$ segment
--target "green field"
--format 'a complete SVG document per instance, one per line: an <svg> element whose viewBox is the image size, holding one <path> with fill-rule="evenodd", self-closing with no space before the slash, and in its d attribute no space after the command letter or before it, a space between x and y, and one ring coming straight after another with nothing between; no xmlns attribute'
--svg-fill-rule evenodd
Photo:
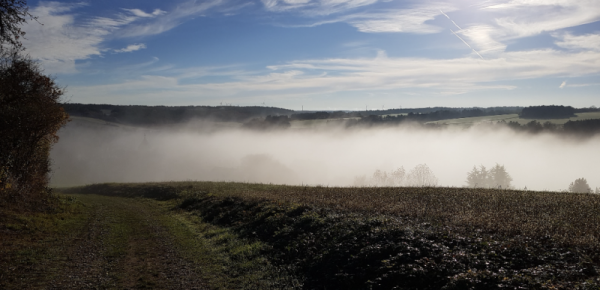
<svg viewBox="0 0 600 290"><path fill-rule="evenodd" d="M148 129L153 127L151 126L140 126L128 125L106 121L99 119L86 117L70 116L71 122L67 125L74 125L82 127L98 129L96 128L106 128L111 127L116 128L137 130L141 128ZM184 125L177 125L179 129L182 128L201 131L206 130L233 129L240 128L243 123L235 122L225 122L209 121L200 120L196 121L191 121ZM162 128L169 128L174 125L163 125Z"/></svg>
<svg viewBox="0 0 600 290"><path fill-rule="evenodd" d="M477 117L451 119L429 122L426 124L441 124L461 126L469 126L477 124L486 123L494 123L503 121L508 122L512 121L517 122L523 125L530 122L535 119L525 119L519 118L518 114L508 114L506 115L500 115ZM590 112L586 113L578 113L576 117L565 119L543 119L535 120L541 122L539 123L550 122L556 124L561 125L569 121L574 121L590 119L600 119L600 112Z"/></svg>
<svg viewBox="0 0 600 290"><path fill-rule="evenodd" d="M330 119L326 119L304 120L296 120L290 121L291 127L289 128L296 129L311 129L322 128L328 126L332 126L343 125L346 121L359 119L361 119L357 117L356 118L352 118Z"/></svg>

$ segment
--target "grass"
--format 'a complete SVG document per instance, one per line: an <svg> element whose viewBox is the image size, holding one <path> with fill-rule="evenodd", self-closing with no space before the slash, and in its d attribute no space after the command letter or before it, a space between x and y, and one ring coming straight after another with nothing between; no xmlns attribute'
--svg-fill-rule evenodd
<svg viewBox="0 0 600 290"><path fill-rule="evenodd" d="M352 120L361 119L358 117L353 117L349 118L325 119L303 120L294 120L290 121L291 129L312 129L325 128L328 126L341 126L345 124L348 120Z"/></svg>
<svg viewBox="0 0 600 290"><path fill-rule="evenodd" d="M486 116L480 117L475 117L463 118L451 119L436 121L428 122L428 124L443 124L461 126L469 126L480 123L498 122L503 121L508 122L512 121L517 122L522 125L530 122L535 119L525 119L519 118L518 114L507 114L505 115ZM600 119L600 112L588 112L584 113L577 113L575 117L563 119L540 119L536 121L543 123L547 121L556 124L561 125L569 121L574 121L590 119Z"/></svg>
<svg viewBox="0 0 600 290"><path fill-rule="evenodd" d="M86 222L84 205L70 197L58 197L53 200L55 210L43 212L28 212L8 207L3 207L0 212L0 271L0 289L18 289L42 287L44 283L58 275L54 270L43 274L46 267L55 265L65 260L60 254L65 245L62 241L73 238L69 233L77 232L84 227Z"/></svg>
<svg viewBox="0 0 600 290"><path fill-rule="evenodd" d="M333 188L214 182L173 182L148 184L101 184L66 190L74 192L161 198L168 196L171 201L178 201L180 210L174 211L183 229L193 229L173 234L183 237L192 256L197 258L200 264L212 265L207 278L223 289L236 285L242 288L279 288L284 285L306 289L423 289L493 289L508 288L543 289L599 289L600 249L600 196L590 194L454 188ZM280 284L255 284L243 281L275 281ZM278 278L270 274L278 271L285 273Z"/></svg>
<svg viewBox="0 0 600 290"><path fill-rule="evenodd" d="M183 210L177 210L163 216L160 220L162 225L169 229L169 233L176 241L182 254L200 268L202 278L210 284L211 289L293 289L300 283L285 269L276 267L260 254L265 247L263 243L256 241L249 241L241 237L231 229L219 227L205 222L199 216ZM159 202L159 206L166 210L172 209L176 202L168 201Z"/></svg>

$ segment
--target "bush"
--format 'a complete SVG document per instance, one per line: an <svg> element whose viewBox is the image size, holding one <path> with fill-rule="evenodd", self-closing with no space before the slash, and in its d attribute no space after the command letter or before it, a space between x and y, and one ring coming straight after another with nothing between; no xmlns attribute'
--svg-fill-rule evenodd
<svg viewBox="0 0 600 290"><path fill-rule="evenodd" d="M1 53L0 58L0 193L0 198L15 201L30 203L47 194L48 174L50 170L49 154L52 144L58 140L56 133L68 120L68 116L59 104L59 100L65 91L55 84L54 80L42 73L37 63L26 57L19 55L16 51Z"/></svg>

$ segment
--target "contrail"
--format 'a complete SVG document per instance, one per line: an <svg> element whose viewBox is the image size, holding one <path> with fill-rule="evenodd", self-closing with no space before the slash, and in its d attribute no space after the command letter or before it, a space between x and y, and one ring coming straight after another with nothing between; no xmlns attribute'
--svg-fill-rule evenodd
<svg viewBox="0 0 600 290"><path fill-rule="evenodd" d="M474 52L482 59L485 59L474 49L464 40L457 34L451 29L450 29L453 34L457 37Z"/></svg>
<svg viewBox="0 0 600 290"><path fill-rule="evenodd" d="M483 60L485 59L473 48L463 39L456 33L451 29L450 29L453 34L457 37L468 47L474 52ZM462 28L455 23L450 17L441 10L439 11L446 17L460 30L462 30Z"/></svg>
<svg viewBox="0 0 600 290"><path fill-rule="evenodd" d="M462 30L462 28L456 24L453 20L449 19L451 18L441 10L439 11L446 17L460 30Z"/></svg>

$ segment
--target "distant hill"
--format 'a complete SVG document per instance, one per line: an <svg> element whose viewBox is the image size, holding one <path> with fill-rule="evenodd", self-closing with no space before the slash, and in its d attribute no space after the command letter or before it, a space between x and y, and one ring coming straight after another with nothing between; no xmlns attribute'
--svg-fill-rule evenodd
<svg viewBox="0 0 600 290"><path fill-rule="evenodd" d="M177 106L173 107L165 106L114 105L102 104L87 104L69 103L63 105L67 113L72 116L93 118L121 124L144 126L171 125L183 123L194 120L205 120L223 122L244 122L250 119L258 117L264 117L270 115L291 115L294 111L280 108L255 106L249 107L223 106Z"/></svg>

